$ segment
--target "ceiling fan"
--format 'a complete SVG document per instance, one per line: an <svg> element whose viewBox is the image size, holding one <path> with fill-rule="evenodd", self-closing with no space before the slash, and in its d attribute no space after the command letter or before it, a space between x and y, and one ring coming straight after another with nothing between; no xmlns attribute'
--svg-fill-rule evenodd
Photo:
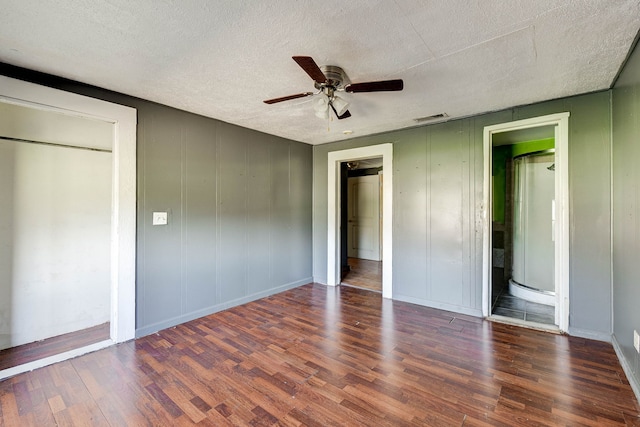
<svg viewBox="0 0 640 427"><path fill-rule="evenodd" d="M343 119L352 116L347 109L349 104L335 94L339 91L344 91L349 93L391 91L399 91L403 89L403 80L399 79L392 80L351 83L342 68L332 65L319 67L311 57L305 56L293 56L292 58L314 81L316 92L307 92L265 100L264 103L271 104L316 95L323 95L314 104L317 117L328 118L328 109L332 109L338 119Z"/></svg>

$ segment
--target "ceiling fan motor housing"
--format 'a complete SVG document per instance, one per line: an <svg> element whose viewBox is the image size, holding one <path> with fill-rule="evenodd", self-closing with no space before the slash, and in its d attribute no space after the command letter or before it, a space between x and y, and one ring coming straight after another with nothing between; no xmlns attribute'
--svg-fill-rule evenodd
<svg viewBox="0 0 640 427"><path fill-rule="evenodd" d="M340 89L349 84L350 82L346 74L342 68L337 66L329 65L319 67L326 77L326 82L322 83L314 82L316 89L321 90L325 88L329 88L333 91Z"/></svg>

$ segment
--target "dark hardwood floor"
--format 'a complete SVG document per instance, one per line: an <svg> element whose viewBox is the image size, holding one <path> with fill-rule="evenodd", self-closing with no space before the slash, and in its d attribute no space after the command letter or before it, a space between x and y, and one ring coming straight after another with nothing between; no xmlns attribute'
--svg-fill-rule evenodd
<svg viewBox="0 0 640 427"><path fill-rule="evenodd" d="M611 426L638 425L640 409L610 344L536 331L381 298L379 293L347 287L330 288L320 285L307 285L174 327L152 335L14 377L0 383L0 419L3 425L169 426L199 424L205 426L405 426L506 426L529 425Z"/></svg>
<svg viewBox="0 0 640 427"><path fill-rule="evenodd" d="M341 281L343 284L380 292L382 291L382 261L374 261L356 258L348 258L348 263L350 267L350 270Z"/></svg>
<svg viewBox="0 0 640 427"><path fill-rule="evenodd" d="M96 326L31 343L0 350L0 370L2 370L20 365L78 348L106 340L110 338L110 322Z"/></svg>

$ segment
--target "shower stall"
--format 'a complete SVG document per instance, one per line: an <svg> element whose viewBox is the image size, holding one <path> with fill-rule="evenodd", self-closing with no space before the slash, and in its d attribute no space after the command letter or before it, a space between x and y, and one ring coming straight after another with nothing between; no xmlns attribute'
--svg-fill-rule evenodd
<svg viewBox="0 0 640 427"><path fill-rule="evenodd" d="M509 288L511 294L525 300L548 305L555 305L554 255L555 197L555 159L554 150L547 150L540 152L530 153L514 158L513 240L512 271Z"/></svg>

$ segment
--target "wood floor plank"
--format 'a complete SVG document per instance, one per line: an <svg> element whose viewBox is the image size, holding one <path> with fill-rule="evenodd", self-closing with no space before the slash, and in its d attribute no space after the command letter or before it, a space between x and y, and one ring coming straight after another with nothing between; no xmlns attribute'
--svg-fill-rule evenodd
<svg viewBox="0 0 640 427"><path fill-rule="evenodd" d="M233 426L489 426L550 425L631 426L640 424L640 407L610 344L487 322L477 318L395 301L383 300L379 293L348 287L331 288L310 284L215 314L126 343L20 375L0 382L0 426L28 425Z"/></svg>
<svg viewBox="0 0 640 427"><path fill-rule="evenodd" d="M348 285L374 291L381 292L382 288L382 262L349 257L348 260L348 264L350 268L346 275L342 279L341 283Z"/></svg>

